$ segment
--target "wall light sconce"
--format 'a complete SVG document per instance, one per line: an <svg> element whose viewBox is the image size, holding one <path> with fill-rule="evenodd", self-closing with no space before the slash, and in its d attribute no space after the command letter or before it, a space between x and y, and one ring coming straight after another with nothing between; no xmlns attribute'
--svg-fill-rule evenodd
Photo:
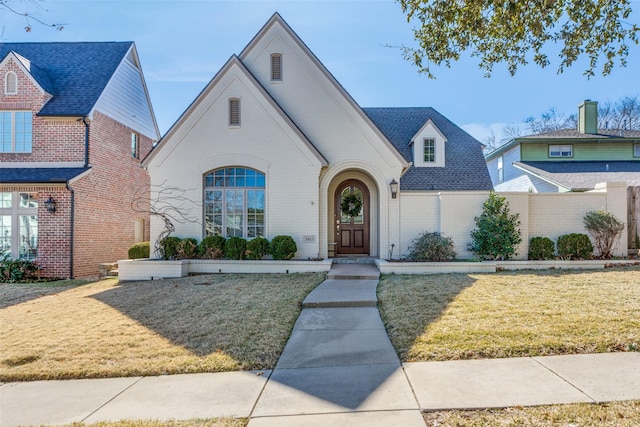
<svg viewBox="0 0 640 427"><path fill-rule="evenodd" d="M393 199L396 199L397 197L398 188L398 184L394 177L390 183L391 194Z"/></svg>
<svg viewBox="0 0 640 427"><path fill-rule="evenodd" d="M56 211L56 206L55 208L56 203L52 197L50 195L44 202L44 204L46 208L47 211L52 213Z"/></svg>

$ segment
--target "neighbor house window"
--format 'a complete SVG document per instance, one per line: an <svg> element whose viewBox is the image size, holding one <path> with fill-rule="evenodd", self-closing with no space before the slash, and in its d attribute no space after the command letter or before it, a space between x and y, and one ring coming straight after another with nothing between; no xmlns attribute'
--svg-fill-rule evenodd
<svg viewBox="0 0 640 427"><path fill-rule="evenodd" d="M133 158L138 159L139 159L140 155L139 150L139 135L136 133L131 132L131 154Z"/></svg>
<svg viewBox="0 0 640 427"><path fill-rule="evenodd" d="M436 158L436 142L434 138L426 138L422 141L424 141L424 158L423 158L425 163L430 163L435 162Z"/></svg>
<svg viewBox="0 0 640 427"><path fill-rule="evenodd" d="M282 81L282 54L276 53L271 54L271 81Z"/></svg>
<svg viewBox="0 0 640 427"><path fill-rule="evenodd" d="M32 151L32 111L0 111L0 152L9 152L28 153Z"/></svg>
<svg viewBox="0 0 640 427"><path fill-rule="evenodd" d="M17 80L17 76L15 72L10 71L6 73L5 78L5 94L10 95L12 95L17 94L18 90L17 89L18 84Z"/></svg>
<svg viewBox="0 0 640 427"><path fill-rule="evenodd" d="M571 157L573 156L572 149L572 145L550 145L549 148L549 157Z"/></svg>
<svg viewBox="0 0 640 427"><path fill-rule="evenodd" d="M497 166L498 182L501 183L504 181L504 175L503 160L503 156L499 156L497 159Z"/></svg>
<svg viewBox="0 0 640 427"><path fill-rule="evenodd" d="M640 144L635 144L634 147L634 157L640 157Z"/></svg>
<svg viewBox="0 0 640 427"><path fill-rule="evenodd" d="M205 231L206 236L219 235L229 238L235 236L250 239L257 237L264 237L265 233L265 174L249 168L231 167L216 170L204 176L204 197Z"/></svg>
<svg viewBox="0 0 640 427"><path fill-rule="evenodd" d="M31 260L35 259L37 254L38 234L38 202L35 193L5 192L0 192L0 256L8 255L12 258L27 259Z"/></svg>
<svg viewBox="0 0 640 427"><path fill-rule="evenodd" d="M240 126L240 98L229 98L229 126Z"/></svg>

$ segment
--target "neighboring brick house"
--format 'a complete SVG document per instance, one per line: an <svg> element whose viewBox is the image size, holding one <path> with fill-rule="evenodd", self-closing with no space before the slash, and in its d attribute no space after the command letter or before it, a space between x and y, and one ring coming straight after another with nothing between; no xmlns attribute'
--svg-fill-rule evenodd
<svg viewBox="0 0 640 427"><path fill-rule="evenodd" d="M640 186L640 131L620 129L598 129L597 102L586 100L579 105L578 124L577 129L568 129L516 138L486 155L485 159L495 191L566 192L579 192L593 190L598 182L625 182L629 187Z"/></svg>
<svg viewBox="0 0 640 427"><path fill-rule="evenodd" d="M132 211L131 205L136 189L149 187L149 176L140 163L160 137L134 42L88 42L84 43L0 43L0 255L8 254L15 258L35 259L41 267L43 275L51 277L90 277L98 275L98 264L127 258L127 248L134 243L149 239L149 214Z"/></svg>

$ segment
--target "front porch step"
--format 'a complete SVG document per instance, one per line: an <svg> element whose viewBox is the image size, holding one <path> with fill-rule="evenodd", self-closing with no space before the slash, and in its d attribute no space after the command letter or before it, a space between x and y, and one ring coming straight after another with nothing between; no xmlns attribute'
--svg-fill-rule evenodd
<svg viewBox="0 0 640 427"><path fill-rule="evenodd" d="M375 265L375 261L378 257L366 256L341 256L333 258L333 264L368 264Z"/></svg>
<svg viewBox="0 0 640 427"><path fill-rule="evenodd" d="M378 280L380 276L379 270L376 265L361 263L334 263L327 275L327 279L340 280Z"/></svg>

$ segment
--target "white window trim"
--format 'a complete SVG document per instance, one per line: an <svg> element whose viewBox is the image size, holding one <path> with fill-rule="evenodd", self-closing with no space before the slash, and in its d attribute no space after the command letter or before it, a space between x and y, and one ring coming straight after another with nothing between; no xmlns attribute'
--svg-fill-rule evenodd
<svg viewBox="0 0 640 427"><path fill-rule="evenodd" d="M0 153L33 153L33 123L31 129L31 149L28 151L16 151L16 141L15 137L16 133L16 113L31 113L31 119L33 122L33 115L32 111L26 110L0 110L0 113L11 113L11 149L8 151L0 151Z"/></svg>
<svg viewBox="0 0 640 427"><path fill-rule="evenodd" d="M497 182L499 183L503 183L504 181L504 160L502 155L497 158Z"/></svg>
<svg viewBox="0 0 640 427"><path fill-rule="evenodd" d="M131 154L133 159L139 159L140 157L140 139L139 135L135 132L131 132Z"/></svg>
<svg viewBox="0 0 640 427"><path fill-rule="evenodd" d="M430 118L413 137L410 142L413 146L413 151L414 167L445 167L445 148L447 140L443 133L438 128ZM429 140L431 139L435 140L435 162L424 162L424 150L425 140Z"/></svg>
<svg viewBox="0 0 640 427"><path fill-rule="evenodd" d="M550 144L548 147L548 157L551 158L572 158L573 156L573 145L569 144ZM559 149L559 155L552 155L552 147L560 148ZM566 156L562 154L568 146L570 154Z"/></svg>
<svg viewBox="0 0 640 427"><path fill-rule="evenodd" d="M8 95L16 95L18 92L18 80L17 75L16 73L12 71L8 71L5 75L5 94ZM11 89L10 87L10 83L13 83L13 87ZM10 81L10 78L12 78L12 81Z"/></svg>
<svg viewBox="0 0 640 427"><path fill-rule="evenodd" d="M634 144L634 157L640 157L640 143L636 144Z"/></svg>

